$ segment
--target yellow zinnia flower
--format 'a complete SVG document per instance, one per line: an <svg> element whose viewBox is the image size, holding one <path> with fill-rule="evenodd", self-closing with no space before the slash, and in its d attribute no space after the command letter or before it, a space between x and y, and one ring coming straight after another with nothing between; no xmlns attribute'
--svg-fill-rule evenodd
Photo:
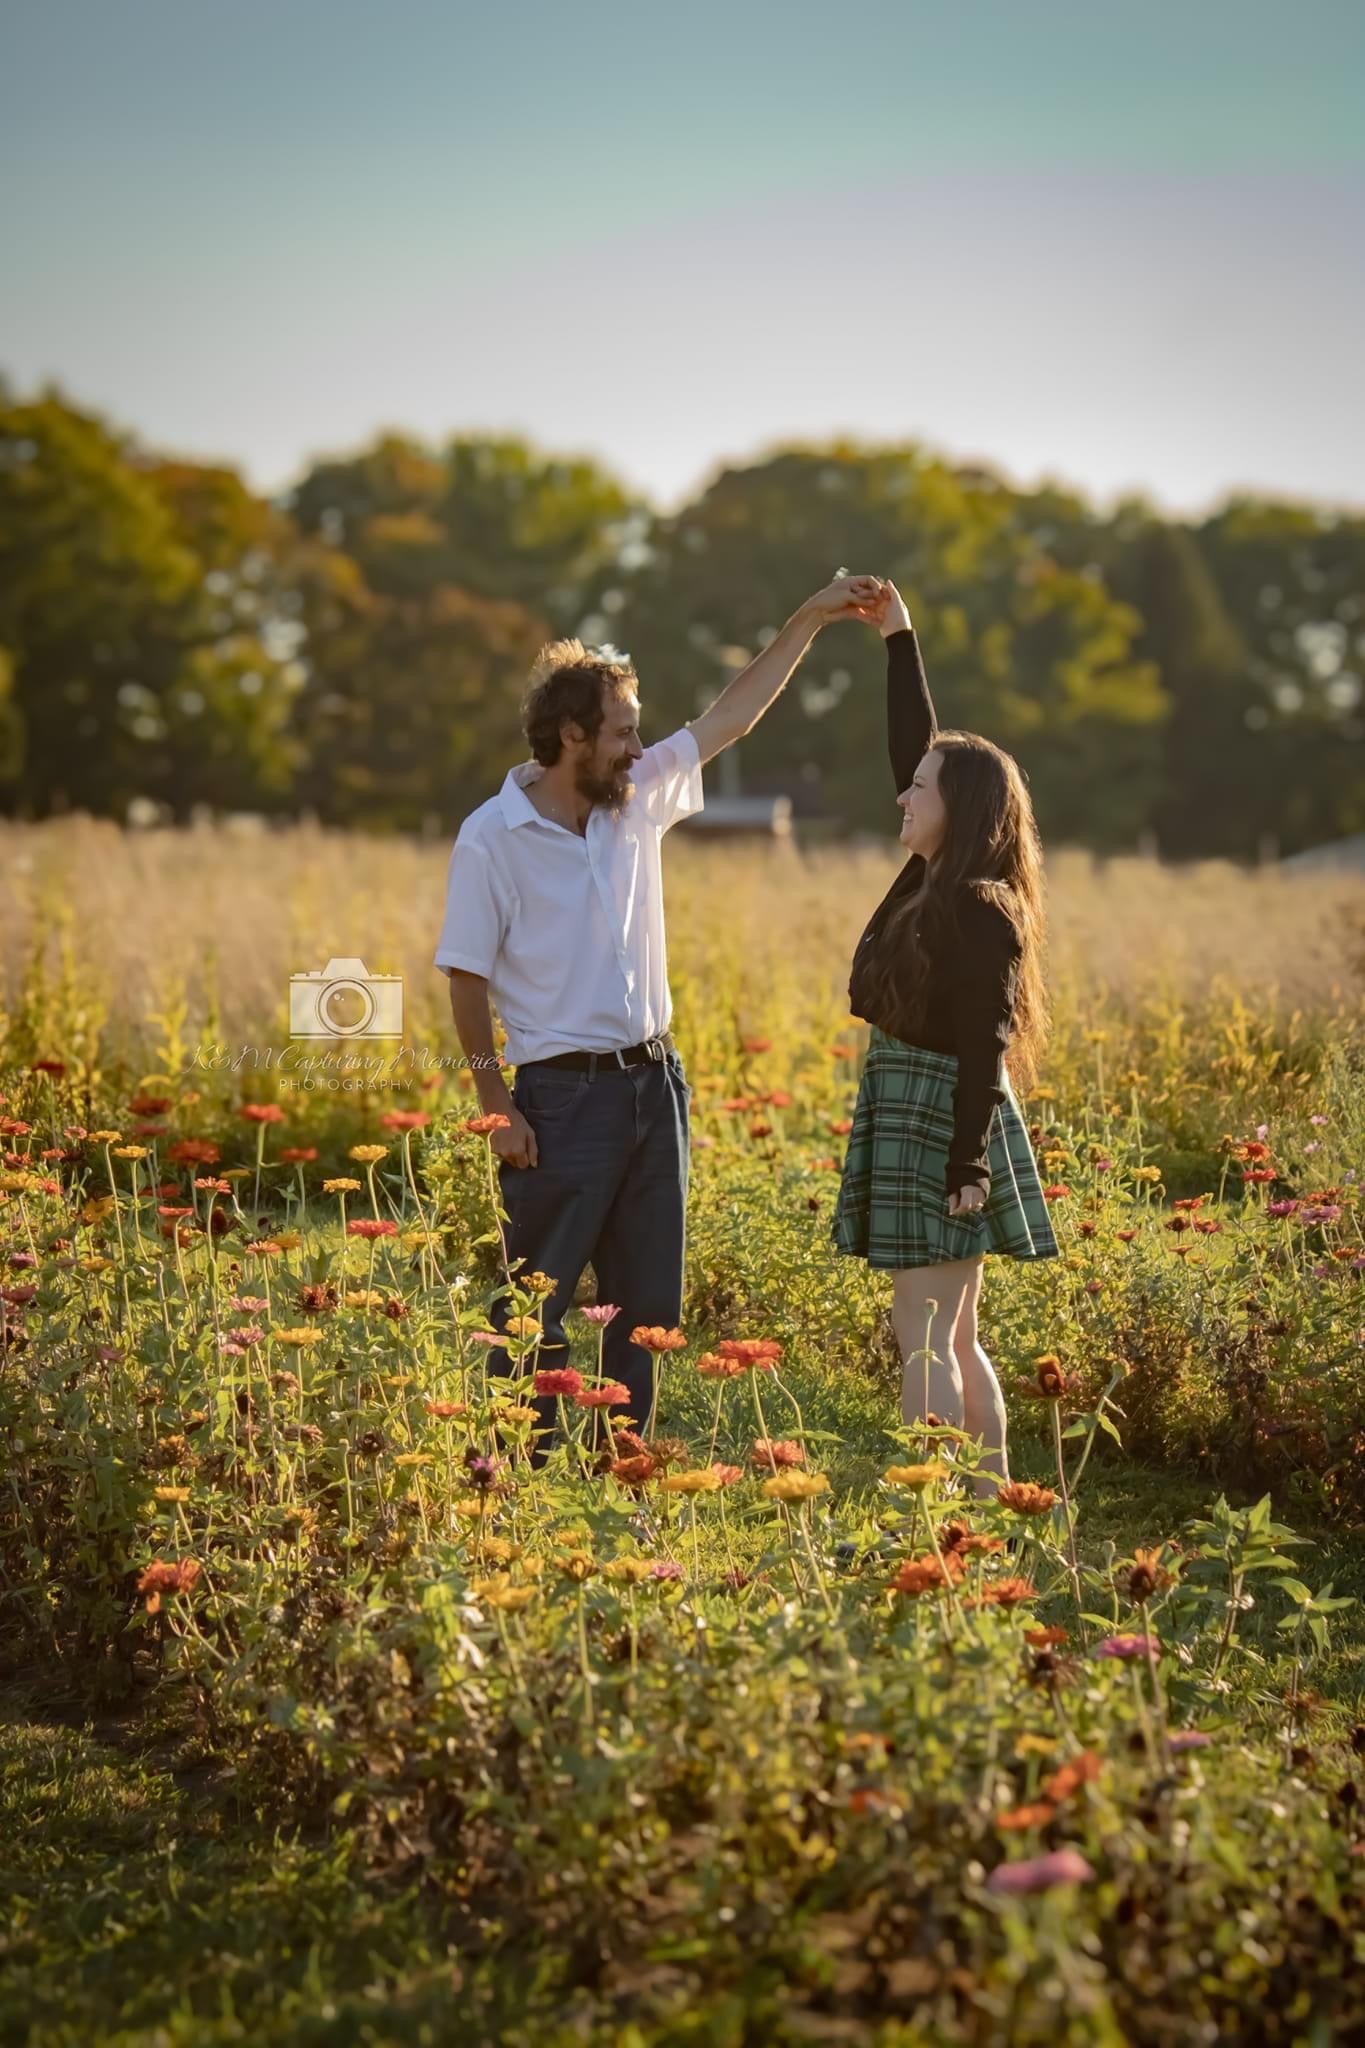
<svg viewBox="0 0 1365 2048"><path fill-rule="evenodd" d="M362 1189L363 1183L357 1180L343 1177L324 1180L323 1185L323 1193L335 1193L356 1192Z"/></svg>
<svg viewBox="0 0 1365 2048"><path fill-rule="evenodd" d="M615 1583L639 1584L650 1577L652 1567L649 1561L635 1556L623 1556L611 1560L603 1566L604 1575Z"/></svg>
<svg viewBox="0 0 1365 2048"><path fill-rule="evenodd" d="M777 1473L764 1482L761 1490L766 1497L786 1502L797 1502L809 1499L830 1489L827 1475L790 1470Z"/></svg>
<svg viewBox="0 0 1365 2048"><path fill-rule="evenodd" d="M688 1495L718 1490L722 1484L719 1474L709 1467L676 1472L668 1475L658 1482L658 1491Z"/></svg>
<svg viewBox="0 0 1365 2048"><path fill-rule="evenodd" d="M906 1486L920 1491L935 1481L948 1477L948 1468L942 1461L934 1460L926 1463L889 1468L883 1476L888 1484Z"/></svg>
<svg viewBox="0 0 1365 2048"><path fill-rule="evenodd" d="M532 1586L518 1586L493 1584L479 1596L485 1604L504 1611L517 1612L525 1608L535 1596L537 1589Z"/></svg>
<svg viewBox="0 0 1365 2048"><path fill-rule="evenodd" d="M376 1163L386 1157L389 1147L381 1145L357 1145L349 1148L347 1156L359 1163L369 1164Z"/></svg>

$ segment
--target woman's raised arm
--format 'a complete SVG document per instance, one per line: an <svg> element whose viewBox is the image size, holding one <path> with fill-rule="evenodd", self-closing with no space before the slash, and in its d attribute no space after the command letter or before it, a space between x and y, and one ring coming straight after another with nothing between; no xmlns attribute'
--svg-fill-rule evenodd
<svg viewBox="0 0 1365 2048"><path fill-rule="evenodd" d="M887 717L888 747L897 795L908 787L938 727L920 648L906 605L893 584L886 583L880 629L887 644Z"/></svg>

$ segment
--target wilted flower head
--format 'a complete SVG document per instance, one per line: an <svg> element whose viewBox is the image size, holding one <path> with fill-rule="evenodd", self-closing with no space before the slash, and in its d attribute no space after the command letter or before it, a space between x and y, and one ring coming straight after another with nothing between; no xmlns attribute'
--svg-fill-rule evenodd
<svg viewBox="0 0 1365 2048"><path fill-rule="evenodd" d="M499 1460L492 1455L478 1452L471 1447L465 1452L463 1461L469 1483L482 1491L486 1491L495 1483L499 1469Z"/></svg>
<svg viewBox="0 0 1365 2048"><path fill-rule="evenodd" d="M1035 1359L1036 1377L1036 1391L1039 1396L1050 1399L1061 1398L1072 1389L1073 1384L1063 1372L1060 1360L1055 1354L1042 1354Z"/></svg>

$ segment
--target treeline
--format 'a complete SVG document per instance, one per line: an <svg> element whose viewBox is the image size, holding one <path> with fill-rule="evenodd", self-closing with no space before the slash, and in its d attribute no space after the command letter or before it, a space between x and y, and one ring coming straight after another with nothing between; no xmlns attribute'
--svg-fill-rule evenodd
<svg viewBox="0 0 1365 2048"><path fill-rule="evenodd" d="M986 732L1027 768L1046 836L1114 850L1150 837L1170 857L1293 849L1365 828L1365 515L1238 496L1201 523L1180 523L1136 498L1103 515L1060 488L1025 491L913 445L794 447L723 473L693 504L665 518L591 461L555 458L517 440L458 436L439 449L389 434L349 458L316 463L282 502L257 498L233 470L160 457L52 389L26 401L0 383L0 812L39 819L76 807L124 819L137 801L184 821L197 806L294 814L375 830L451 830L525 752L517 713L527 665L546 636L572 631L629 651L641 677L647 740L697 714L805 594L843 564L893 575L917 618L942 721ZM888 827L880 643L850 625L824 634L784 699L739 750L745 788L794 793L801 808L855 829Z"/></svg>

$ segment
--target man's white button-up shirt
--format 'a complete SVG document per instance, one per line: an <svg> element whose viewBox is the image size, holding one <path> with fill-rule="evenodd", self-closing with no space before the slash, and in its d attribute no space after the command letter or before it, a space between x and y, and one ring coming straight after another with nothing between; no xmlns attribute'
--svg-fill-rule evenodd
<svg viewBox="0 0 1365 2048"><path fill-rule="evenodd" d="M618 812L594 804L582 836L541 816L524 791L544 770L532 760L511 768L499 793L475 810L461 825L449 861L445 918L434 960L441 969L461 968L486 978L507 1034L506 1058L515 1065L575 1048L609 1052L666 1032L672 1015L666 964L661 855L662 837L673 823L704 808L698 742L687 727L645 750L631 772L633 794Z"/></svg>

